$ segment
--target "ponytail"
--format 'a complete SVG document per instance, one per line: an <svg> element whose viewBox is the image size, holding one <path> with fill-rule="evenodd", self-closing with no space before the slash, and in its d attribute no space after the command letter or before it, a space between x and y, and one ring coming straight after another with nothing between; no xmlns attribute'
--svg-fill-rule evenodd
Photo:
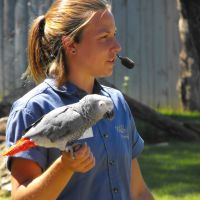
<svg viewBox="0 0 200 200"><path fill-rule="evenodd" d="M28 68L25 76L31 76L36 83L38 83L45 79L46 75L47 66L50 60L49 57L48 52L45 51L47 50L45 47L45 40L46 40L44 31L45 25L45 16L39 16L39 17L35 19L30 30L28 38Z"/></svg>
<svg viewBox="0 0 200 200"><path fill-rule="evenodd" d="M54 38L54 40L53 41L49 40L47 36L45 34L45 22L46 24L45 16L40 16L34 20L28 36L28 67L26 71L23 75L23 78L31 78L36 82L34 83L39 83L45 79L47 75L48 74L52 75L56 79L57 85L58 87L64 84L66 80L67 76L67 65L65 52L62 46L60 37ZM49 73L49 69L50 67L50 71Z"/></svg>
<svg viewBox="0 0 200 200"><path fill-rule="evenodd" d="M68 71L67 62L67 57L63 46L61 46L56 57L55 62L54 60L50 68L49 69L48 73L49 75L54 77L56 81L58 87L62 86L67 80Z"/></svg>

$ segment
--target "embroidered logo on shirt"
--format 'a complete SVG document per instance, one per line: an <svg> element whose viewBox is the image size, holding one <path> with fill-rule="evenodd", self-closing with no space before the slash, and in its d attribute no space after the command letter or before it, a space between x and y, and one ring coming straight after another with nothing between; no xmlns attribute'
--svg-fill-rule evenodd
<svg viewBox="0 0 200 200"><path fill-rule="evenodd" d="M125 125L117 125L119 126L115 126L116 131L119 133L120 133L121 136L125 138L128 138L129 139L128 131L127 130L124 126Z"/></svg>

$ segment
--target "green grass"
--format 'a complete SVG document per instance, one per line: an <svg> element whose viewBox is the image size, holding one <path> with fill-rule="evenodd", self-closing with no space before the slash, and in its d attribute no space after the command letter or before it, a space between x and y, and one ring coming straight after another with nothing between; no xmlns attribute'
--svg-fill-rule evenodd
<svg viewBox="0 0 200 200"><path fill-rule="evenodd" d="M184 110L178 109L180 110L176 110L169 108L158 108L160 109L156 109L156 111L161 113L165 115L178 115L189 116L193 117L191 116L196 116L200 117L200 112L190 111Z"/></svg>
<svg viewBox="0 0 200 200"><path fill-rule="evenodd" d="M200 112L195 112L187 111L177 110L167 109L161 108L163 109L156 110L160 113L166 116L171 117L174 119L182 121L184 121L196 123L200 123Z"/></svg>
<svg viewBox="0 0 200 200"><path fill-rule="evenodd" d="M173 143L169 143L169 146L162 147L153 145L146 145L144 150L139 159L143 175L148 185L152 191L154 195L156 200L200 200L200 143L191 143L175 142Z"/></svg>

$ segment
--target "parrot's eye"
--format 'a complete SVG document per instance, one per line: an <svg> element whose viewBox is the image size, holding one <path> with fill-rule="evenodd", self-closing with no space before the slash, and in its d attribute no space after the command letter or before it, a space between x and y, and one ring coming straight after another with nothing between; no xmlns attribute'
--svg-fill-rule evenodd
<svg viewBox="0 0 200 200"><path fill-rule="evenodd" d="M105 108L105 102L101 101L99 101L99 107L103 108L104 106Z"/></svg>

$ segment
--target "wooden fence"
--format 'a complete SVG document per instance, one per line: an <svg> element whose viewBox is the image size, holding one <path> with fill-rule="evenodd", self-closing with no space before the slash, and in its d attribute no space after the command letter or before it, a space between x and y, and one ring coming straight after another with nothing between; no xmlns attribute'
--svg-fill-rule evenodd
<svg viewBox="0 0 200 200"><path fill-rule="evenodd" d="M118 38L122 48L121 55L126 55L135 60L136 65L135 69L129 70L122 67L118 61L116 64L113 76L107 79L120 89L132 97L152 107L168 107L177 108L179 104L176 86L179 70L179 43L178 20L179 18L175 0L113 0L113 12L115 16L118 30ZM0 94L1 98L9 94L17 88L21 87L22 83L20 79L21 74L25 70L27 63L26 55L27 41L27 31L33 19L47 10L53 0L45 0L41 1L31 0L0 0Z"/></svg>

